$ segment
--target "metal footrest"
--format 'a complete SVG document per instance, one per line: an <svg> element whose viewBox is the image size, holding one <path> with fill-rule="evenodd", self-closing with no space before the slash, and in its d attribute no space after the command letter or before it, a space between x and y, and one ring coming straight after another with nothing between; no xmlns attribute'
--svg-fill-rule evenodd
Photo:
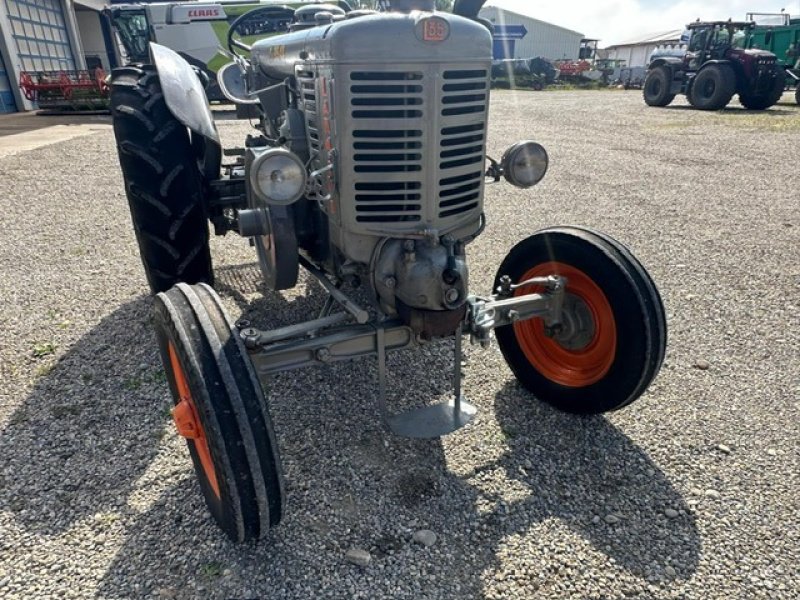
<svg viewBox="0 0 800 600"><path fill-rule="evenodd" d="M453 373L454 395L449 402L415 409L395 415L390 412L387 406L386 338L384 330L378 329L376 333L379 382L379 394L378 403L382 419L386 427L394 434L409 438L424 439L437 438L452 433L470 423L477 413L477 408L467 402L461 392L462 327L458 327L455 336L454 366Z"/></svg>
<svg viewBox="0 0 800 600"><path fill-rule="evenodd" d="M391 416L386 419L387 425L394 434L405 437L421 439L437 438L452 433L468 424L477 415L477 409L462 397L458 403L455 399L445 403L424 407L400 414Z"/></svg>

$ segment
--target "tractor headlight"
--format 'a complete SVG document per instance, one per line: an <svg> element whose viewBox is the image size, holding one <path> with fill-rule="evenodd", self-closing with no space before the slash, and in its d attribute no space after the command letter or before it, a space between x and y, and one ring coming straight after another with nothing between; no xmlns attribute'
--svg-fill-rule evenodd
<svg viewBox="0 0 800 600"><path fill-rule="evenodd" d="M516 187L529 188L539 183L544 177L547 171L549 163L548 155L544 147L537 143L530 141L524 141L516 144L507 150L501 161L504 175L507 181Z"/></svg>
<svg viewBox="0 0 800 600"><path fill-rule="evenodd" d="M299 157L284 148L272 148L266 150L255 158L251 166L250 175L250 182L255 193L267 203L279 205L290 205L302 197L306 187L306 169Z"/></svg>

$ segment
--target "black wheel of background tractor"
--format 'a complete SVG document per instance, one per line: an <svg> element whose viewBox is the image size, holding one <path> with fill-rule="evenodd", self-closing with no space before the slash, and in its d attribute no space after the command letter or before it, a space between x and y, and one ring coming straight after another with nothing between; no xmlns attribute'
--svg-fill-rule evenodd
<svg viewBox="0 0 800 600"><path fill-rule="evenodd" d="M720 110L728 105L736 90L736 77L732 68L725 64L712 64L702 69L695 77L689 91L691 105L700 110Z"/></svg>
<svg viewBox="0 0 800 600"><path fill-rule="evenodd" d="M178 282L213 284L213 276L207 217L203 202L203 181L196 152L188 131L171 113L166 105L155 68L151 66L126 66L113 71L111 81L111 107L115 137L131 215L147 280L153 293L165 291Z"/></svg>
<svg viewBox="0 0 800 600"><path fill-rule="evenodd" d="M675 94L670 94L671 82L671 77L669 69L661 65L650 71L647 76L643 88L643 94L645 102L648 106L659 107L664 107L670 104L675 98Z"/></svg>
<svg viewBox="0 0 800 600"><path fill-rule="evenodd" d="M800 105L800 84L799 82L796 86L795 93L795 98L796 104Z"/></svg>
<svg viewBox="0 0 800 600"><path fill-rule="evenodd" d="M500 285L500 278L505 274L515 282L555 274L568 278L561 330L549 333L541 319L518 322L495 330L499 347L520 384L538 398L565 412L584 414L595 414L622 408L638 398L657 375L665 356L667 333L664 307L655 285L644 268L622 244L604 235L585 229L570 227L560 227L540 231L516 245L504 260L497 273L495 287ZM541 291L535 285L516 290L516 295Z"/></svg>
<svg viewBox="0 0 800 600"><path fill-rule="evenodd" d="M742 93L739 94L740 103L748 110L765 110L776 104L781 98L785 90L785 77L783 72L778 72L772 87L767 93L757 96L753 96Z"/></svg>
<svg viewBox="0 0 800 600"><path fill-rule="evenodd" d="M213 289L204 284L192 285L181 283L156 296L154 310L156 332L162 358L175 405L172 415L179 434L186 438L201 490L212 516L229 537L236 542L263 538L281 519L284 501L282 473L272 424L261 386L246 351Z"/></svg>

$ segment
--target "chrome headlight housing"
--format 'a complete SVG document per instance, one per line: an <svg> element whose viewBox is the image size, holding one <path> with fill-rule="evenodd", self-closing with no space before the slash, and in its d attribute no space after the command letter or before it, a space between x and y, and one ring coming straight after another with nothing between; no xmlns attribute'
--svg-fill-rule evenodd
<svg viewBox="0 0 800 600"><path fill-rule="evenodd" d="M549 157L544 147L536 142L524 141L514 145L506 151L501 160L501 164L504 176L508 182L517 187L528 188L535 186L544 178L549 166Z"/></svg>
<svg viewBox="0 0 800 600"><path fill-rule="evenodd" d="M298 156L284 148L268 148L259 153L251 164L249 177L251 186L255 194L268 204L287 206L297 201L304 195L307 181L307 173L304 164Z"/></svg>

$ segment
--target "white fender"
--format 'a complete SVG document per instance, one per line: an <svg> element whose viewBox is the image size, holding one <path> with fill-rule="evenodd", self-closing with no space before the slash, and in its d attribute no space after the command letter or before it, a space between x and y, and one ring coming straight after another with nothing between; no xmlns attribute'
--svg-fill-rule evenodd
<svg viewBox="0 0 800 600"><path fill-rule="evenodd" d="M192 131L212 141L218 146L220 145L219 135L215 125L205 92L199 78L189 63L174 51L164 46L150 42L150 48L151 56L158 73L164 98L167 106L176 119Z"/></svg>

